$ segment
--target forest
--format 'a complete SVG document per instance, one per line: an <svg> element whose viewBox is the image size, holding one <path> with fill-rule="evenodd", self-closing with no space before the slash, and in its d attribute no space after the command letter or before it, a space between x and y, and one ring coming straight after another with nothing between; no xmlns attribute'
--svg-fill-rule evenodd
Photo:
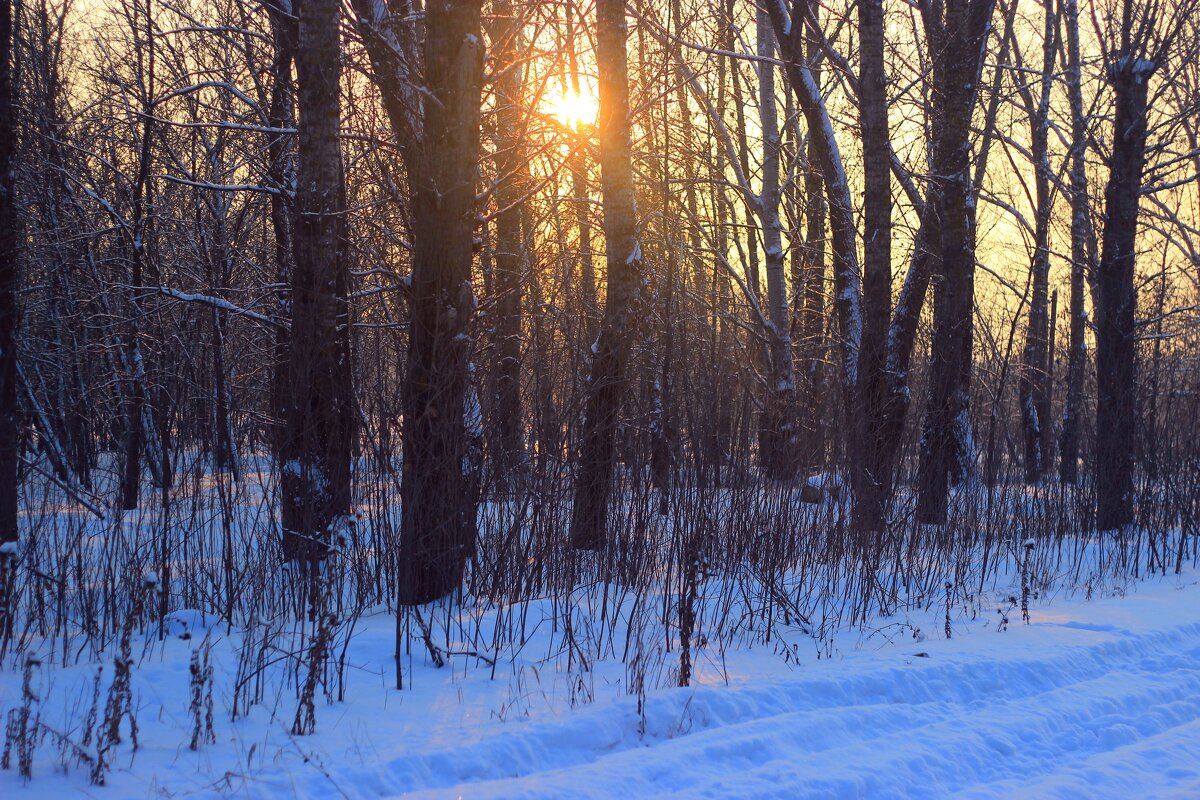
<svg viewBox="0 0 1200 800"><path fill-rule="evenodd" d="M457 691L513 674L500 699L528 698L529 664L557 676L554 707L595 704L607 668L646 732L655 691L729 681L738 652L765 651L783 665L838 658L856 637L951 638L985 617L1001 632L1057 597L1123 596L1144 579L1195 576L1200 546L1200 5L1190 0L7 0L0 2L0 663L6 770L70 773L93 785L137 766L139 724L166 747L204 750L247 719L284 729L295 752L368 671L368 692ZM178 665L178 737L147 722L145 661Z"/></svg>

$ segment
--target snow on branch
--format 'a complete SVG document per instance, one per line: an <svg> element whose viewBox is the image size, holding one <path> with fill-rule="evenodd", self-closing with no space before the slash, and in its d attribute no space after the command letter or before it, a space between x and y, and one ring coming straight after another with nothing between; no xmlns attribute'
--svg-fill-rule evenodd
<svg viewBox="0 0 1200 800"><path fill-rule="evenodd" d="M231 313L238 316L243 316L261 323L278 327L287 327L287 323L279 318L265 315L236 305L221 298L203 294L189 293L166 287L154 287L161 294L183 302L202 303Z"/></svg>

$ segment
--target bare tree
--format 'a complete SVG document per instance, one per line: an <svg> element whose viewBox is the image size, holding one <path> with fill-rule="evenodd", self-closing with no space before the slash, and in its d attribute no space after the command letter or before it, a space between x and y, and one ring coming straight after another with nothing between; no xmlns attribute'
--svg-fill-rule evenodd
<svg viewBox="0 0 1200 800"><path fill-rule="evenodd" d="M522 285L527 267L525 196L531 187L522 126L528 115L522 113L523 65L520 59L523 19L510 0L496 0L493 6L494 18L492 35L498 76L496 90L496 201L492 333L497 365L493 414L495 431L493 453L493 468L500 486L505 486L524 458L524 435L521 396L522 318Z"/></svg>
<svg viewBox="0 0 1200 800"><path fill-rule="evenodd" d="M1014 76L1031 124L1030 152L1035 174L1035 217L1034 252L1031 267L1031 294L1020 384L1020 400L1024 432L1026 481L1038 482L1049 465L1052 427L1050 409L1050 385L1052 378L1052 356L1049 337L1050 318L1049 311L1050 232L1052 212L1052 171L1049 158L1050 103L1054 69L1057 59L1058 12L1051 2L1045 2L1043 11L1042 63L1040 69L1040 88L1036 99L1028 88L1026 76Z"/></svg>
<svg viewBox="0 0 1200 800"><path fill-rule="evenodd" d="M1086 164L1088 145L1087 120L1083 103L1079 32L1079 10L1076 0L1066 0L1063 11L1066 38L1065 59L1065 77L1071 120L1071 147L1069 155L1069 182L1071 253L1068 349L1068 367L1060 447L1060 480L1072 484L1077 480L1080 439L1084 414L1084 386L1087 363L1086 328L1086 284L1091 277L1095 260L1095 238L1092 223Z"/></svg>
<svg viewBox="0 0 1200 800"><path fill-rule="evenodd" d="M855 464L855 507L856 526L864 530L879 531L886 517L886 506L891 494L891 477L886 452L889 443L881 440L887 397L886 373L892 296L891 247L891 164L879 155L890 150L886 72L884 65L884 9L882 0L859 0L859 115L864 156L864 193L863 330L858 372L859 376Z"/></svg>
<svg viewBox="0 0 1200 800"><path fill-rule="evenodd" d="M923 523L946 522L950 477L970 471L967 462L974 457L970 445L969 393L972 362L975 256L975 191L971 173L971 126L995 0L949 0L939 3L921 2L922 19L932 61L932 117L931 194L926 205L925 243L932 261L930 270L935 288L931 358L930 394L923 427L917 517Z"/></svg>
<svg viewBox="0 0 1200 800"><path fill-rule="evenodd" d="M288 350L288 392L285 435L281 446L281 513L286 557L313 563L325 556L337 517L348 512L350 501L350 457L353 411L349 382L349 320L347 304L347 268L343 244L345 204L340 143L340 4L335 0L305 0L300 8L296 60L298 82L299 140L297 155L297 204L291 298L291 332Z"/></svg>
<svg viewBox="0 0 1200 800"><path fill-rule="evenodd" d="M289 286L294 269L294 224L291 193L295 183L294 148L288 131L295 123L295 90L293 77L298 31L298 20L292 0L272 0L268 4L272 45L271 82L266 138L268 165L268 186L274 190L269 194L271 227L274 238L275 278L277 286L276 314L281 319L290 319L291 313ZM271 410L275 423L271 440L277 456L281 450L286 429L287 401L290 364L288 346L289 332L281 326L276 329L271 390Z"/></svg>
<svg viewBox="0 0 1200 800"><path fill-rule="evenodd" d="M930 274L927 232L932 225L913 179L892 152L887 122L886 78L880 57L868 56L863 68L873 87L855 86L861 114L875 150L868 151L867 160L878 162L871 166L870 203L873 237L865 252L870 256L871 346L864 355L860 346L864 332L864 298L859 286L856 234L845 167L812 65L820 56L831 56L849 73L849 66L830 48L811 6L804 0L797 0L789 11L779 2L769 7L787 67L786 73L808 126L808 153L814 175L807 180L808 206L807 258L813 271L806 279L806 315L810 325L819 323L819 289L826 214L830 223L834 268L835 302L841 333L843 390L854 398L861 416L853 427L849 443L854 449L855 523L861 530L876 531L884 526L911 395L907 377ZM888 170L896 175L921 219L911 262L897 303L890 315L891 267L882 258L890 249L890 203L890 177L875 168L886 153ZM883 48L882 18L868 13L864 32L869 50ZM819 369L808 369L809 397L816 397ZM820 203L814 192L823 185L828 203ZM804 338L811 342L814 336L811 328Z"/></svg>
<svg viewBox="0 0 1200 800"><path fill-rule="evenodd" d="M480 34L481 3L476 0L437 0L426 5L421 35L406 2L389 9L382 0L354 0L359 23L388 117L404 157L410 193L413 245L410 306L411 318L404 388L404 449L399 594L402 604L421 604L446 595L460 586L466 559L475 546L477 490L468 469L469 320L474 308L471 274L476 213L476 184L483 49Z"/></svg>
<svg viewBox="0 0 1200 800"><path fill-rule="evenodd" d="M792 478L801 457L796 427L795 396L796 392L785 260L782 238L780 174L781 140L775 84L775 67L772 62L775 52L774 34L769 14L764 6L757 10L757 54L764 59L758 63L759 81L759 115L763 141L762 190L757 200L763 240L767 291L767 341L770 369L766 400L760 430L760 459L765 473L772 478Z"/></svg>
<svg viewBox="0 0 1200 800"><path fill-rule="evenodd" d="M580 549L601 549L607 544L607 521L616 461L616 437L618 416L625 388L625 372L630 353L635 309L641 288L643 259L638 237L631 151L630 112L626 42L625 0L597 0L597 58L599 73L599 134L602 200L607 262L607 296L598 338L593 348L591 371L586 392L584 425L574 488L570 533L572 545Z"/></svg>
<svg viewBox="0 0 1200 800"><path fill-rule="evenodd" d="M1176 36L1185 29L1181 22L1187 3L1167 8L1158 1L1123 2L1118 22L1105 41L1105 75L1114 95L1113 145L1109 157L1109 177L1105 192L1105 211L1100 258L1097 271L1096 352L1097 389L1096 418L1097 435L1095 461L1097 504L1096 526L1101 530L1113 530L1134 522L1134 464L1138 412L1135 401L1135 364L1137 343L1135 278L1139 211L1146 158L1148 125L1148 93L1151 79L1170 54Z"/></svg>
<svg viewBox="0 0 1200 800"><path fill-rule="evenodd" d="M858 356L862 333L861 291L856 239L857 235L848 181L840 150L834 134L827 106L804 52L806 24L817 27L810 4L805 0L795 0L790 10L779 0L773 0L768 8L785 64L785 73L807 123L811 156L825 186L833 263L836 309L840 330L841 368L844 385L851 392L858 382Z"/></svg>
<svg viewBox="0 0 1200 800"><path fill-rule="evenodd" d="M11 628L10 596L17 555L15 545L18 539L18 473L22 436L21 416L17 394L17 347L19 267L19 237L13 163L17 128L13 60L14 35L13 2L0 2L0 637L6 642Z"/></svg>
<svg viewBox="0 0 1200 800"><path fill-rule="evenodd" d="M146 438L152 438L153 428L147 422L146 394L147 366L143 350L141 329L151 216L147 197L153 165L154 123L153 98L156 88L156 49L155 45L152 3L148 0L143 4L134 1L125 8L135 37L144 37L145 47L137 46L137 86L142 115L137 161L130 191L130 220L123 227L129 270L129 307L125 340L125 361L130 377L126 399L124 458L122 469L122 508L129 510L138 508L142 469L142 454Z"/></svg>

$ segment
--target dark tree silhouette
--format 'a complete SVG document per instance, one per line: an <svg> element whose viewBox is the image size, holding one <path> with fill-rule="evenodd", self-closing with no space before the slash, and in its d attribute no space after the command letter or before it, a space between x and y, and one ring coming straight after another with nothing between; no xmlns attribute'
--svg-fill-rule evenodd
<svg viewBox="0 0 1200 800"><path fill-rule="evenodd" d="M281 449L281 513L286 557L313 563L324 556L338 518L350 509L350 458L353 412L349 365L349 323L347 301L347 267L343 244L345 202L340 144L340 64L339 3L335 0L305 0L300 8L296 57L299 129L293 272L291 286L291 335L289 345L286 426Z"/></svg>
<svg viewBox="0 0 1200 800"><path fill-rule="evenodd" d="M638 237L633 177L626 47L627 26L624 0L597 0L597 59L599 74L599 133L602 200L608 271L607 297L598 338L593 348L591 370L586 392L584 425L575 482L570 534L572 544L578 549L600 549L607 543L607 520L616 463L616 439L617 423L626 381L625 373L631 345L633 318L642 279L643 261Z"/></svg>

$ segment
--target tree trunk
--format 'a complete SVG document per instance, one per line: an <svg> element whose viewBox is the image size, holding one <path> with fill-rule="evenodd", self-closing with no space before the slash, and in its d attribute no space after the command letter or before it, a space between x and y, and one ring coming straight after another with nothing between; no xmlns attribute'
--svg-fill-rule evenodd
<svg viewBox="0 0 1200 800"><path fill-rule="evenodd" d="M412 72L420 60L420 37L408 3L398 2L390 7L378 0L353 0L359 26L390 123L404 159L409 182L413 253L412 260L409 343L403 386L404 438L398 603L416 606L447 595L461 584L466 559L475 549L478 483L471 451L477 412L476 403L468 404L470 361L468 323L475 307L471 278L475 224L483 47L480 39L481 3L477 0L435 0L424 7L423 86Z"/></svg>
<svg viewBox="0 0 1200 800"><path fill-rule="evenodd" d="M887 83L884 65L884 12L882 0L859 0L860 73L859 88L860 120L864 158L864 212L863 333L859 356L854 463L854 526L861 532L883 530L891 490L891 472L880 434L884 432L883 419L888 401L886 379L888 337L891 309L891 164L877 154L889 151Z"/></svg>
<svg viewBox="0 0 1200 800"><path fill-rule="evenodd" d="M528 163L522 144L525 138L521 120L527 117L521 113L522 65L518 62L521 25L510 0L498 0L492 5L496 20L493 35L494 46L500 49L495 61L501 76L497 83L497 127L496 179L499 183L495 195L498 211L495 223L493 342L496 355L492 464L500 487L507 487L515 469L519 468L524 457L521 393L522 319L522 283L526 269L525 213L524 196L530 185Z"/></svg>
<svg viewBox="0 0 1200 800"><path fill-rule="evenodd" d="M130 265L129 326L126 335L126 366L130 375L126 404L124 453L121 484L121 506L125 511L138 508L142 464L141 457L145 439L153 427L146 424L146 365L141 343L142 300L149 221L146 207L150 171L152 166L153 112L152 97L155 85L156 49L154 44L150 5L148 1L143 9L145 30L136 32L135 36L144 33L147 52L145 72L139 75L144 93L137 170L132 188L130 234L126 243ZM134 25L141 14L135 11Z"/></svg>
<svg viewBox="0 0 1200 800"><path fill-rule="evenodd" d="M431 101L424 105L422 155L408 162L413 221L412 313L404 390L404 464L402 484L403 508L400 561L400 603L418 605L447 595L460 585L467 556L474 550L476 531L476 494L466 458L469 450L467 393L469 384L469 342L467 327L474 305L471 278L475 221L475 186L479 139L480 90L483 56L480 34L481 9L478 0L436 0L426 6L425 74Z"/></svg>
<svg viewBox="0 0 1200 800"><path fill-rule="evenodd" d="M270 220L274 236L275 280L277 285L275 314L279 320L291 319L290 284L294 267L294 227L289 198L295 179L292 148L286 135L274 131L266 135L269 186L277 190L270 195ZM291 0L273 0L269 7L274 50L271 72L272 83L268 116L269 126L277 131L294 127L294 105L293 66L298 30ZM289 370L289 330L279 326L274 333L273 362L270 403L271 417L271 447L276 457L280 454L285 433Z"/></svg>
<svg viewBox="0 0 1200 800"><path fill-rule="evenodd" d="M1071 145L1069 173L1069 195L1071 210L1071 270L1070 275L1068 364L1067 383L1060 446L1060 478L1063 483L1073 484L1077 480L1080 439L1084 410L1084 386L1087 363L1086 329L1087 321L1085 305L1087 280L1093 264L1092 233L1086 163L1088 135L1082 97L1078 11L1076 0L1067 0L1064 8L1067 40L1066 83L1071 113Z"/></svg>
<svg viewBox="0 0 1200 800"><path fill-rule="evenodd" d="M13 162L16 134L13 70L13 23L12 2L0 2L0 640L6 641L11 631L10 603L17 555L14 544L18 539L18 476L22 431L17 395L17 363L16 336L18 317L17 295L19 270L19 240Z"/></svg>
<svg viewBox="0 0 1200 800"><path fill-rule="evenodd" d="M975 224L975 192L971 172L971 121L977 97L980 71L994 0L947 0L940 14L930 4L922 7L933 66L933 146L931 172L935 187L927 204L926 243L932 258L931 270L935 286L931 362L930 393L923 429L919 472L917 521L935 524L946 522L950 478L967 474L973 454L970 444L969 394L973 345L973 324Z"/></svg>
<svg viewBox="0 0 1200 800"><path fill-rule="evenodd" d="M607 298L599 335L595 345L586 396L581 453L575 482L570 534L571 542L577 549L602 549L607 541L607 520L616 456L616 431L620 407L625 388L625 372L631 346L633 315L642 277L642 254L637 235L627 74L625 0L597 0L597 58L599 73L599 134L603 217L607 256Z"/></svg>
<svg viewBox="0 0 1200 800"><path fill-rule="evenodd" d="M313 563L325 556L337 517L348 511L350 502L350 457L353 409L348 377L349 354L348 280L343 231L345 206L340 143L340 76L339 3L335 0L305 0L301 8L296 58L299 126L297 204L291 300L291 333L288 362L288 394L285 433L281 449L281 512L284 553L288 559Z"/></svg>
<svg viewBox="0 0 1200 800"><path fill-rule="evenodd" d="M800 455L795 425L795 382L789 309L780 215L780 158L781 142L775 86L775 67L764 60L758 64L759 82L759 113L763 144L762 189L759 199L759 214L764 248L767 291L767 338L770 370L766 401L759 429L760 463L766 476L773 479L787 479L794 476ZM774 34L767 11L760 7L757 13L757 53L764 58L774 58L775 49Z"/></svg>
<svg viewBox="0 0 1200 800"><path fill-rule="evenodd" d="M591 123L580 120L573 135L577 140L566 160L571 180L572 201L578 238L577 248L582 309L581 331L580 338L586 348L594 341L600 317L598 305L589 203L590 193L588 174L588 156L585 138L592 129ZM575 39L574 4L568 4L566 8L567 49L571 91L579 97L582 90Z"/></svg>
<svg viewBox="0 0 1200 800"><path fill-rule="evenodd" d="M1051 439L1049 323L1048 313L1050 254L1049 236L1052 211L1051 192L1052 173L1048 153L1049 115L1053 72L1056 59L1058 18L1050 3L1044 5L1043 58L1040 93L1036 107L1030 109L1031 153L1035 171L1035 220L1034 253L1031 268L1032 289L1019 392L1024 434L1025 468L1026 482L1038 482L1049 464L1049 446ZM1027 78L1018 76L1017 81L1023 84Z"/></svg>
<svg viewBox="0 0 1200 800"><path fill-rule="evenodd" d="M825 307L827 211L821 174L815 163L815 146L810 135L806 138L807 164L804 174L804 209L805 223L804 238L799 260L796 287L797 320L795 337L799 339L799 349L803 372L800 409L800 423L802 434L802 456L808 469L817 469L824 463L828 423L824 414L826 407L824 392L827 376L827 346L825 334L826 311ZM814 70L814 82L820 83L820 73Z"/></svg>
<svg viewBox="0 0 1200 800"><path fill-rule="evenodd" d="M842 377L847 391L854 392L858 381L858 352L862 335L861 296L856 240L857 234L847 177L826 104L804 54L803 22L807 0L796 0L789 15L779 2L769 6L772 22L785 64L785 73L808 125L810 158L819 172L826 191L834 270L835 306L840 327Z"/></svg>
<svg viewBox="0 0 1200 800"><path fill-rule="evenodd" d="M1105 193L1105 220L1098 274L1098 305L1096 318L1097 432L1095 467L1097 500L1097 529L1111 531L1134 521L1133 489L1134 451L1136 444L1136 401L1134 388L1136 344L1135 318L1136 294L1134 283L1138 214L1147 135L1147 85L1156 64L1127 49L1110 65L1108 79L1115 93L1114 140L1110 160L1110 174Z"/></svg>

